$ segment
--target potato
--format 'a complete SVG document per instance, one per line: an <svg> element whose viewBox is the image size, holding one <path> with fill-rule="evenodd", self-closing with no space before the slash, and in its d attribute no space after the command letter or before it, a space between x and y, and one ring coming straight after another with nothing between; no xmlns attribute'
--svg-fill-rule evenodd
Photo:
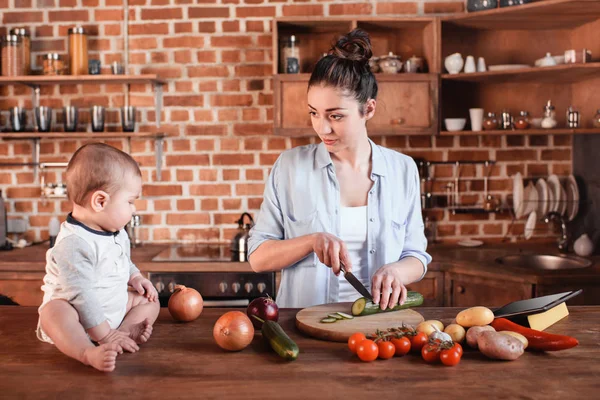
<svg viewBox="0 0 600 400"><path fill-rule="evenodd" d="M522 342L515 337L497 332L485 331L478 336L477 343L480 351L489 358L503 360L515 360L523 354L524 350L524 346Z"/></svg>
<svg viewBox="0 0 600 400"><path fill-rule="evenodd" d="M444 327L442 322L437 320L427 320L422 322L417 325L416 330L418 332L423 332L429 337L434 331L435 333L435 328L432 326L435 325L440 331L444 331Z"/></svg>
<svg viewBox="0 0 600 400"><path fill-rule="evenodd" d="M461 326L457 324L449 324L444 330L445 333L449 334L452 338L453 342L461 343L465 340L466 333L465 329Z"/></svg>
<svg viewBox="0 0 600 400"><path fill-rule="evenodd" d="M477 306L466 309L458 313L456 317L456 320L458 324L466 328L468 327L488 325L494 320L494 316L493 312L489 309L481 306Z"/></svg>
<svg viewBox="0 0 600 400"><path fill-rule="evenodd" d="M495 332L495 330L492 326L486 325L484 326L478 326L472 327L467 330L466 336L467 344L471 347L475 349L479 348L478 347L477 341L479 336L484 332L487 331L491 331Z"/></svg>
<svg viewBox="0 0 600 400"><path fill-rule="evenodd" d="M518 339L523 343L525 350L528 346L528 341L526 337L519 333L510 331L501 331L500 333L509 335Z"/></svg>

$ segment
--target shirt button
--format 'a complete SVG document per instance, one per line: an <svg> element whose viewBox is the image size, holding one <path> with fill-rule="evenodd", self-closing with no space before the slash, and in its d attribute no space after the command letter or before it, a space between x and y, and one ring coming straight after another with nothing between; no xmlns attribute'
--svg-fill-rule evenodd
<svg viewBox="0 0 600 400"><path fill-rule="evenodd" d="M374 222L374 218L370 218L369 220L370 222Z"/></svg>
<svg viewBox="0 0 600 400"><path fill-rule="evenodd" d="M369 194L372 195L373 193L373 191L370 191Z"/></svg>
<svg viewBox="0 0 600 400"><path fill-rule="evenodd" d="M376 253L375 252L375 249L371 249L370 252L372 254Z"/></svg>

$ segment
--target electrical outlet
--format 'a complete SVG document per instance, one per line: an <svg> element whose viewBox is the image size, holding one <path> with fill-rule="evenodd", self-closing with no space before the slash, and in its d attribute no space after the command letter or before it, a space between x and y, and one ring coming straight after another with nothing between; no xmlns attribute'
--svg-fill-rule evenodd
<svg viewBox="0 0 600 400"><path fill-rule="evenodd" d="M7 233L24 233L27 231L28 225L28 219L26 218L11 218L7 219Z"/></svg>

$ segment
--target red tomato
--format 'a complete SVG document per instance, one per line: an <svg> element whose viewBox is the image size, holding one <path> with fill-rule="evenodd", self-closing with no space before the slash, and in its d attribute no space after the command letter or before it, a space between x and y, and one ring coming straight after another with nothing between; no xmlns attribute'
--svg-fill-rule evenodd
<svg viewBox="0 0 600 400"><path fill-rule="evenodd" d="M428 338L426 334L422 332L420 332L410 338L411 346L411 350L415 352L420 352L424 345L428 343Z"/></svg>
<svg viewBox="0 0 600 400"><path fill-rule="evenodd" d="M356 347L356 353L361 360L367 362L374 361L378 356L379 351L377 345L374 341L369 339L365 339L359 343Z"/></svg>
<svg viewBox="0 0 600 400"><path fill-rule="evenodd" d="M461 358L461 354L457 347L453 347L449 349L443 350L440 352L439 357L442 363L443 364L447 366L453 366L457 365L460 361Z"/></svg>
<svg viewBox="0 0 600 400"><path fill-rule="evenodd" d="M395 356L403 356L407 354L410 350L411 348L411 344L410 340L406 337L403 337L399 338L393 338L391 341L395 348Z"/></svg>
<svg viewBox="0 0 600 400"><path fill-rule="evenodd" d="M393 343L389 341L381 341L377 343L378 349L378 357L381 359L389 359L393 357L396 351L395 347Z"/></svg>
<svg viewBox="0 0 600 400"><path fill-rule="evenodd" d="M439 344L435 343L428 343L422 348L421 353L424 360L428 363L435 363L440 360L440 349Z"/></svg>
<svg viewBox="0 0 600 400"><path fill-rule="evenodd" d="M362 333L359 332L352 334L348 340L348 346L351 352L355 354L356 354L356 348L357 344L366 339L365 335Z"/></svg>
<svg viewBox="0 0 600 400"><path fill-rule="evenodd" d="M461 358L463 354L463 349L461 345L458 343L454 343L453 347L452 347L453 349L454 347L459 354Z"/></svg>

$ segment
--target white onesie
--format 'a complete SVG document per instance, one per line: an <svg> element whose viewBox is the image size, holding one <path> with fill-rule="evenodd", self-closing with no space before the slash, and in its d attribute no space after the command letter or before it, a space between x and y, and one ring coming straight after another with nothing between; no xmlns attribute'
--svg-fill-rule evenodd
<svg viewBox="0 0 600 400"><path fill-rule="evenodd" d="M44 293L43 301L38 312L50 301L56 299L65 299L77 310L81 323L86 330L99 325L107 319L111 329L116 329L121 323L125 315L128 298L128 282L131 275L139 272L138 268L130 261L130 241L124 229L114 233L94 230L75 220L70 213L62 225L53 248L49 249L46 254L46 274L44 278L44 284L41 288ZM52 343L50 339L42 330L38 321L37 335L40 340Z"/></svg>

